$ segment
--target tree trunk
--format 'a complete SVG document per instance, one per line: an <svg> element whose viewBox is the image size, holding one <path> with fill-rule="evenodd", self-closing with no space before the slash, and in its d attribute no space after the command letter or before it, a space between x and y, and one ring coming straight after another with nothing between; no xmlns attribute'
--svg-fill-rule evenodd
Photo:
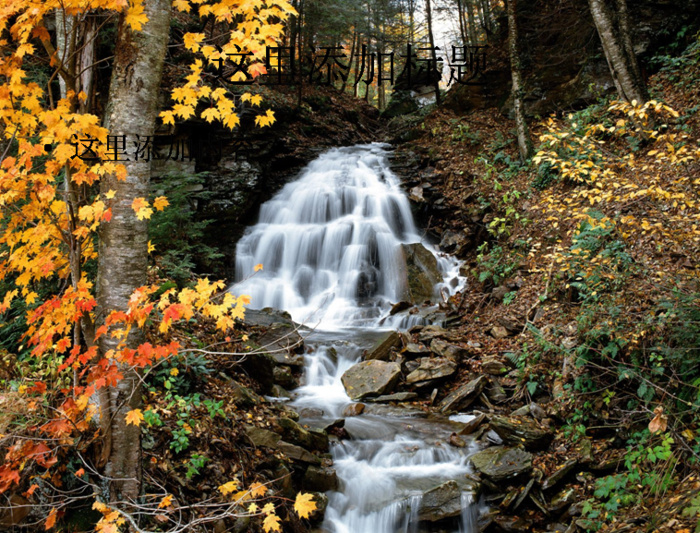
<svg viewBox="0 0 700 533"><path fill-rule="evenodd" d="M600 38L606 59L618 93L621 98L629 101L646 102L648 95L639 68L632 44L629 29L626 0L615 0L616 9L614 15L604 0L589 0L589 7Z"/></svg>
<svg viewBox="0 0 700 533"><path fill-rule="evenodd" d="M507 5L508 24L509 34L509 45L511 66L512 84L512 92L520 157L523 162L532 155L533 148L524 114L523 103L523 91L522 72L518 39L518 34L516 13L517 7L517 0L508 0Z"/></svg>
<svg viewBox="0 0 700 533"><path fill-rule="evenodd" d="M457 10L460 33L461 40L463 45L468 45L468 40L467 33L465 28L464 13L463 0L457 0Z"/></svg>
<svg viewBox="0 0 700 533"><path fill-rule="evenodd" d="M157 105L166 47L168 41L171 6L170 0L144 0L143 4L148 21L140 32L134 32L126 25L123 14L119 22L115 56L109 96L110 103L106 123L111 136L126 135L129 143L137 136L153 136L158 109ZM111 221L101 226L99 238L99 254L97 288L98 307L102 318L112 310L125 310L134 289L145 284L147 263L147 225L145 220L138 220L131 206L135 198L147 197L150 175L150 162L142 159L135 161L133 155L124 155L132 160L123 162L127 169L127 178L121 182L113 175L105 177L101 183L101 191L115 190ZM109 402L101 406L101 420L108 424L104 454L107 459L104 473L110 478L109 489L110 501L139 498L141 482L141 432L138 426L126 424L125 417L127 412L140 406L141 396L138 375L127 367L120 369L125 377L101 399ZM99 346L102 355L117 347L118 340L109 335L100 337ZM133 329L128 342L131 348L141 343L142 333Z"/></svg>
<svg viewBox="0 0 700 533"><path fill-rule="evenodd" d="M478 33L477 26L475 21L474 12L474 0L464 0L465 4L465 8L467 13L467 19L468 33L471 47L478 44Z"/></svg>
<svg viewBox="0 0 700 533"><path fill-rule="evenodd" d="M435 49L435 44L432 26L432 17L431 0L426 0L426 15L428 30L429 41L431 50L433 67L438 72L437 56L437 52ZM441 104L441 98L439 84L440 79L436 76L436 81L434 82L434 86L437 106ZM433 76L434 72L429 72L429 76Z"/></svg>

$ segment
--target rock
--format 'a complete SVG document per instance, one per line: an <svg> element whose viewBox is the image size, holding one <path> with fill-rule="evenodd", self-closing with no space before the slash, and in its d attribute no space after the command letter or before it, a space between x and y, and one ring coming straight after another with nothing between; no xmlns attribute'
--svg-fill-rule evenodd
<svg viewBox="0 0 700 533"><path fill-rule="evenodd" d="M501 326L494 326L490 331L491 336L495 338L496 339L502 339L508 337L509 334L507 329L505 327Z"/></svg>
<svg viewBox="0 0 700 533"><path fill-rule="evenodd" d="M241 366L244 371L261 385L263 393L267 394L271 392L272 387L276 381L274 379L276 362L270 355L263 353L249 353L242 359Z"/></svg>
<svg viewBox="0 0 700 533"><path fill-rule="evenodd" d="M503 361L502 361L494 357L483 359L481 366L482 371L488 374L497 376L504 374L508 371L508 368Z"/></svg>
<svg viewBox="0 0 700 533"><path fill-rule="evenodd" d="M365 360L372 360L389 361L391 350L400 345L400 336L398 332L394 331L389 333L376 343L373 348L370 349L364 357Z"/></svg>
<svg viewBox="0 0 700 533"><path fill-rule="evenodd" d="M300 417L305 418L318 418L323 416L324 412L322 409L313 407L306 407L299 410Z"/></svg>
<svg viewBox="0 0 700 533"><path fill-rule="evenodd" d="M392 306L389 313L391 317L399 313L408 309L414 305L409 302L405 301L400 301Z"/></svg>
<svg viewBox="0 0 700 533"><path fill-rule="evenodd" d="M436 337L444 337L448 335L448 333L445 329L438 325L430 325L422 327L419 333L418 337L421 342L429 341Z"/></svg>
<svg viewBox="0 0 700 533"><path fill-rule="evenodd" d="M507 516L499 514L493 518L493 520L501 530L507 533L522 533L531 531L533 523L523 517L517 516Z"/></svg>
<svg viewBox="0 0 700 533"><path fill-rule="evenodd" d="M280 366L282 365L273 367L273 375L274 383L283 387L286 389L293 389L298 387L298 382L292 373L290 366Z"/></svg>
<svg viewBox="0 0 700 533"><path fill-rule="evenodd" d="M433 359L426 357L419 359L420 365L406 376L406 384L414 384L425 385L435 380L452 376L456 371L456 364L449 360L444 358Z"/></svg>
<svg viewBox="0 0 700 533"><path fill-rule="evenodd" d="M338 489L338 478L336 472L333 468L327 467L310 465L305 472L302 484L304 490L310 491L325 492Z"/></svg>
<svg viewBox="0 0 700 533"><path fill-rule="evenodd" d="M482 375L471 381L459 387L451 393L440 402L440 409L442 412L455 411L466 408L480 395L488 381L487 377Z"/></svg>
<svg viewBox="0 0 700 533"><path fill-rule="evenodd" d="M361 403L354 403L347 406L343 411L342 416L345 417L350 417L357 416L363 413L365 408L365 404Z"/></svg>
<svg viewBox="0 0 700 533"><path fill-rule="evenodd" d="M301 446L307 449L323 452L328 452L329 446L328 437L322 432L314 430L307 430L294 421L289 418L284 417L279 419L279 424L282 428L284 432L283 437L290 442Z"/></svg>
<svg viewBox="0 0 700 533"><path fill-rule="evenodd" d="M253 391L233 380L231 380L230 387L232 390L232 398L234 402L237 405L241 407L252 407L264 402L266 400Z"/></svg>
<svg viewBox="0 0 700 533"><path fill-rule="evenodd" d="M532 454L521 449L501 446L494 446L486 449L471 456L470 459L476 470L496 482L513 478L530 471L532 468Z"/></svg>
<svg viewBox="0 0 700 533"><path fill-rule="evenodd" d="M491 296L494 300L499 301L503 300L504 297L509 291L508 287L504 286L499 286L494 288L491 292Z"/></svg>
<svg viewBox="0 0 700 533"><path fill-rule="evenodd" d="M546 447L551 441L553 435L551 431L541 428L532 420L521 417L515 417L495 416L490 419L490 426L506 443L513 444L522 444L528 449L541 449Z"/></svg>
<svg viewBox="0 0 700 533"><path fill-rule="evenodd" d="M419 520L433 522L460 515L461 513L461 491L456 481L450 480L424 493L421 502L418 513Z"/></svg>
<svg viewBox="0 0 700 533"><path fill-rule="evenodd" d="M556 513L560 512L575 502L578 497L574 488L568 487L555 495L551 500L547 508L550 513Z"/></svg>
<svg viewBox="0 0 700 533"><path fill-rule="evenodd" d="M475 432L481 425L486 419L486 414L481 413L468 422L466 422L463 428L459 431L459 435L469 435Z"/></svg>
<svg viewBox="0 0 700 533"><path fill-rule="evenodd" d="M450 436L448 441L450 445L459 448L463 448L466 446L466 442L461 437L456 434L458 433L452 433Z"/></svg>
<svg viewBox="0 0 700 533"><path fill-rule="evenodd" d="M462 232L456 232L449 230L447 230L442 233L440 244L440 248L448 253L452 253L458 256L463 254L470 242L470 241L466 233Z"/></svg>
<svg viewBox="0 0 700 533"><path fill-rule="evenodd" d="M525 499L529 494L536 480L534 476L522 490L514 504L513 509L514 511L518 509Z"/></svg>
<svg viewBox="0 0 700 533"><path fill-rule="evenodd" d="M510 414L511 417L517 417L526 416L530 414L530 405L528 404L517 409Z"/></svg>
<svg viewBox="0 0 700 533"><path fill-rule="evenodd" d="M408 343L403 353L405 356L412 357L429 355L432 352L429 348L422 344L412 343Z"/></svg>
<svg viewBox="0 0 700 533"><path fill-rule="evenodd" d="M574 459L568 460L562 465L543 482L542 487L543 490L547 490L553 487L558 483L573 469L578 465L578 461Z"/></svg>
<svg viewBox="0 0 700 533"><path fill-rule="evenodd" d="M464 357L468 354L467 350L459 346L447 343L448 342L438 339L433 339L430 344L430 350L440 357L444 357L454 361L457 361Z"/></svg>
<svg viewBox="0 0 700 533"><path fill-rule="evenodd" d="M391 391L398 381L401 373L401 369L398 363L374 360L360 362L348 369L343 375L341 379L348 395L354 400L360 400L368 396L378 396Z"/></svg>
<svg viewBox="0 0 700 533"><path fill-rule="evenodd" d="M435 285L442 281L442 275L439 270L436 258L433 254L420 243L401 244L405 259L405 270L401 273L406 289L401 299L415 303L420 303L433 298Z"/></svg>
<svg viewBox="0 0 700 533"><path fill-rule="evenodd" d="M265 333L255 340L256 344L263 350L269 352L269 354L277 364L293 366L304 366L304 356L294 354L303 349L303 339L299 334L294 327L287 325L275 324L266 331Z"/></svg>
<svg viewBox="0 0 700 533"><path fill-rule="evenodd" d="M374 398L368 400L376 403L383 402L394 402L392 401L400 402L412 400L418 397L418 394L414 392L400 392L388 395L384 395Z"/></svg>
<svg viewBox="0 0 700 533"><path fill-rule="evenodd" d="M490 384L485 388L485 393L489 400L494 403L502 403L507 401L508 397L503 387L496 380L492 380Z"/></svg>
<svg viewBox="0 0 700 533"><path fill-rule="evenodd" d="M279 385L273 385L272 389L270 393L273 397L278 398L282 398L291 399L291 394L285 389Z"/></svg>
<svg viewBox="0 0 700 533"><path fill-rule="evenodd" d="M246 426L245 429L246 434L255 447L261 447L276 448L281 438L281 436L271 431L253 426Z"/></svg>
<svg viewBox="0 0 700 533"><path fill-rule="evenodd" d="M301 447L284 441L280 441L277 446L278 449L293 461L302 462L316 465L321 464L321 460L315 455Z"/></svg>
<svg viewBox="0 0 700 533"><path fill-rule="evenodd" d="M546 418L547 414L545 410L541 406L534 402L530 403L530 415L537 420L542 420Z"/></svg>

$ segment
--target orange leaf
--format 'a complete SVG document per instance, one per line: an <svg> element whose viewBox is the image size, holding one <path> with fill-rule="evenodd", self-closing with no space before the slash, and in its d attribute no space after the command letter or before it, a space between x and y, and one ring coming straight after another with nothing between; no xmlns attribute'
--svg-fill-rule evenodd
<svg viewBox="0 0 700 533"><path fill-rule="evenodd" d="M45 529L48 530L52 529L54 527L57 517L57 511L54 507L49 514L46 520L45 525Z"/></svg>
<svg viewBox="0 0 700 533"><path fill-rule="evenodd" d="M144 419L141 409L135 409L130 411L126 415L126 423L131 424L139 427L141 423Z"/></svg>

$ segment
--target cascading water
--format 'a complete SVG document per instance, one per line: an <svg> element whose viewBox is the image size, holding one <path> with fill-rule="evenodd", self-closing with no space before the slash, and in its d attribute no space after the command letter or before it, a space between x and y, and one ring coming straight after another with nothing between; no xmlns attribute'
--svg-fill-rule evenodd
<svg viewBox="0 0 700 533"><path fill-rule="evenodd" d="M249 294L253 308L272 307L288 311L294 319L315 329L305 340L311 351L306 354L305 384L296 390L293 403L307 423L318 426L341 417L345 407L352 403L341 383L342 374L361 359L362 352L376 340L378 332L403 323L388 315L391 305L400 300L406 288L406 266L401 245L422 241L415 228L408 201L386 161L387 153L382 145L372 144L331 150L310 164L297 181L289 184L261 208L260 221L243 236L237 247L236 272L238 282L231 290L238 294ZM424 531L420 517L423 493L446 481L455 479L461 492L461 518L455 518L455 531L470 533L476 531L475 516L478 510L470 489L468 456L476 450L473 444L461 449L446 444L454 426L447 420L424 419L422 412L378 405L368 406L362 415L345 419L345 428L351 438L336 443L331 450L341 487L330 493L323 528L330 533L416 533ZM434 288L451 291L460 286L457 262L426 246L436 256L445 281ZM251 276L256 264L263 264L263 271Z"/></svg>

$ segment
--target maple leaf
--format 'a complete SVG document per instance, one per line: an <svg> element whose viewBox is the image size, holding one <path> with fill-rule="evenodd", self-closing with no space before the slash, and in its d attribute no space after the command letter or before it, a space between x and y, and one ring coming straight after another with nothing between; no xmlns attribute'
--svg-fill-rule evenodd
<svg viewBox="0 0 700 533"><path fill-rule="evenodd" d="M262 128L270 125L275 122L274 111L268 109L264 115L259 115L255 117L255 121L256 125Z"/></svg>
<svg viewBox="0 0 700 533"><path fill-rule="evenodd" d="M262 102L262 95L255 95L250 98L250 103L255 106L260 106L260 105Z"/></svg>
<svg viewBox="0 0 700 533"><path fill-rule="evenodd" d="M145 14L142 0L130 0L130 4L125 17L125 23L130 26L135 31L141 31L142 27L148 21L148 17Z"/></svg>
<svg viewBox="0 0 700 533"><path fill-rule="evenodd" d="M155 249L155 247L149 239L148 244L148 250L147 250L149 254L152 253Z"/></svg>
<svg viewBox="0 0 700 533"><path fill-rule="evenodd" d="M652 434L665 431L667 428L668 423L668 419L667 415L663 414L663 407L659 406L654 409L655 416L650 422L648 426L649 430Z"/></svg>
<svg viewBox="0 0 700 533"><path fill-rule="evenodd" d="M274 514L270 514L263 520L263 528L266 533L275 532L281 532L280 520L279 517Z"/></svg>
<svg viewBox="0 0 700 533"><path fill-rule="evenodd" d="M178 11L183 12L188 12L191 10L191 6L187 0L174 0L173 5Z"/></svg>
<svg viewBox="0 0 700 533"><path fill-rule="evenodd" d="M75 472L75 476L78 477L79 477L83 476L85 472L84 468L81 468Z"/></svg>
<svg viewBox="0 0 700 533"><path fill-rule="evenodd" d="M154 199L153 206L157 211L161 211L166 207L171 204L169 204L169 202L165 196L160 196Z"/></svg>
<svg viewBox="0 0 700 533"><path fill-rule="evenodd" d="M238 488L238 483L236 480L232 480L218 487L219 491L224 495L227 495L237 490Z"/></svg>
<svg viewBox="0 0 700 533"><path fill-rule="evenodd" d="M210 123L217 119L221 117L219 110L214 107L210 107L203 111L200 117L204 119L209 123Z"/></svg>
<svg viewBox="0 0 700 533"><path fill-rule="evenodd" d="M130 411L126 415L126 421L127 425L130 424L137 426L139 426L144 419L143 413L142 413L141 409L135 409Z"/></svg>
<svg viewBox="0 0 700 533"><path fill-rule="evenodd" d="M45 525L45 530L49 530L53 528L56 522L57 516L57 511L54 507L50 512L46 520Z"/></svg>
<svg viewBox="0 0 700 533"><path fill-rule="evenodd" d="M251 485L249 490L253 497L258 497L262 496L266 493L268 489L267 488L264 484L259 483L255 483Z"/></svg>
<svg viewBox="0 0 700 533"><path fill-rule="evenodd" d="M132 208L135 212L138 219L140 220L149 219L153 213L153 209L149 207L149 203L143 198L135 198L132 203Z"/></svg>
<svg viewBox="0 0 700 533"><path fill-rule="evenodd" d="M257 264L256 266L255 264L254 271L257 272L263 270L263 264Z"/></svg>
<svg viewBox="0 0 700 533"><path fill-rule="evenodd" d="M294 505L294 509L298 515L302 518L308 518L312 512L316 510L317 508L316 504L313 500L313 495L306 493L298 493Z"/></svg>
<svg viewBox="0 0 700 533"><path fill-rule="evenodd" d="M158 506L159 509L170 507L172 503L173 496L169 494L168 495L164 497L161 501Z"/></svg>

